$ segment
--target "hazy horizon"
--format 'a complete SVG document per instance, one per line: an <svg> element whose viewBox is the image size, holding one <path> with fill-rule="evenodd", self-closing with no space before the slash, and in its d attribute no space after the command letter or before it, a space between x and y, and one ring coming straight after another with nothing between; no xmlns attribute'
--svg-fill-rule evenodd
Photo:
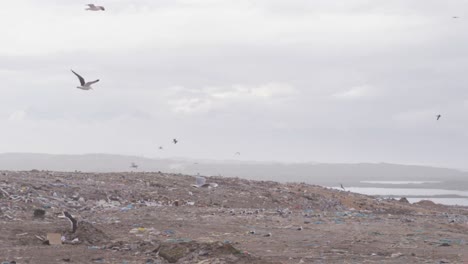
<svg viewBox="0 0 468 264"><path fill-rule="evenodd" d="M231 158L222 159L210 158L194 158L181 156L167 157L151 157L139 155L130 155L110 153L66 153L68 154L60 153L52 153L30 152L4 152L0 154L1 155L35 155L42 156L40 155L61 156L91 156L95 155L112 156L125 157L129 158L133 157L138 159L159 160L172 160L195 161L221 162L244 163L273 163L290 165L299 164L323 164L342 165L346 165L375 164L375 165L382 164L397 165L406 166L423 167L443 169L447 169L456 170L464 172L468 172L468 168L461 168L438 166L434 166L423 164L408 163L404 163L376 162L334 162L308 161L302 161L292 162L277 160L250 160Z"/></svg>

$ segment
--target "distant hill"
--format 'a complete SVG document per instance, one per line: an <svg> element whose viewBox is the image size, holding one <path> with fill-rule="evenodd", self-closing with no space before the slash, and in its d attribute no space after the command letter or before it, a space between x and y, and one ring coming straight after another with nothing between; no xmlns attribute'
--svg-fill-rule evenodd
<svg viewBox="0 0 468 264"><path fill-rule="evenodd" d="M223 161L175 159L152 159L141 157L104 154L64 155L17 153L0 154L0 170L29 170L36 169L41 170L64 171L105 172L122 172L131 171L130 164L133 162L139 165L138 171L158 171L188 174L198 174L209 176L218 175L260 180L269 180L283 182L293 181L328 186L337 186L341 183L346 186L359 186L361 181L371 180L394 181L422 180L427 181L445 181L445 188L458 189L464 189L468 181L468 172L451 169L420 166L402 165L382 163L376 164L336 164L314 163L286 163L264 162Z"/></svg>

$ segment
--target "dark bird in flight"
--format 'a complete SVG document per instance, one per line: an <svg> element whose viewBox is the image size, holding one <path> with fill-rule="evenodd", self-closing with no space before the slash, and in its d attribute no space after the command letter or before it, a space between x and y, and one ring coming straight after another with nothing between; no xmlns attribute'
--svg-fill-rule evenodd
<svg viewBox="0 0 468 264"><path fill-rule="evenodd" d="M340 184L342 189L345 191L346 191L343 185L341 184Z"/></svg>
<svg viewBox="0 0 468 264"><path fill-rule="evenodd" d="M95 83L99 82L99 79L98 79L94 81L86 82L84 78L72 70L71 70L78 78L80 82L80 86L77 86L76 88L84 90L88 90L92 89L91 85Z"/></svg>
<svg viewBox="0 0 468 264"><path fill-rule="evenodd" d="M90 11L105 11L105 8L102 6L97 6L93 4L87 4L88 8L84 9Z"/></svg>
<svg viewBox="0 0 468 264"><path fill-rule="evenodd" d="M174 138L173 141L174 144L177 144L178 142L178 140Z"/></svg>
<svg viewBox="0 0 468 264"><path fill-rule="evenodd" d="M457 16L453 16L452 18L456 19L460 17Z"/></svg>
<svg viewBox="0 0 468 264"><path fill-rule="evenodd" d="M236 152L235 155L240 155L240 152Z"/></svg>
<svg viewBox="0 0 468 264"><path fill-rule="evenodd" d="M436 116L437 118L438 121L441 117L441 116L440 114Z"/></svg>
<svg viewBox="0 0 468 264"><path fill-rule="evenodd" d="M138 165L133 162L132 162L130 167L133 168L137 169L138 167Z"/></svg>
<svg viewBox="0 0 468 264"><path fill-rule="evenodd" d="M164 148L161 146L159 146L159 149L162 150Z"/></svg>

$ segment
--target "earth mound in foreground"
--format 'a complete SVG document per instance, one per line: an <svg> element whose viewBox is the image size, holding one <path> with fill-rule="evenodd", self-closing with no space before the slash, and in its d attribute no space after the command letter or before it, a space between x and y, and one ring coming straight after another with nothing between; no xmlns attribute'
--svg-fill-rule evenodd
<svg viewBox="0 0 468 264"><path fill-rule="evenodd" d="M412 204L395 200L389 200L299 183L284 184L262 181L251 181L237 178L207 177L204 187L194 187L196 177L190 176L159 173L76 173L37 171L20 172L3 171L0 175L0 261L7 263L221 263L453 263L468 263L468 208L438 205L430 202ZM73 234L70 221L62 216L66 210L78 221L77 230ZM47 241L47 234L61 234L61 241Z"/></svg>

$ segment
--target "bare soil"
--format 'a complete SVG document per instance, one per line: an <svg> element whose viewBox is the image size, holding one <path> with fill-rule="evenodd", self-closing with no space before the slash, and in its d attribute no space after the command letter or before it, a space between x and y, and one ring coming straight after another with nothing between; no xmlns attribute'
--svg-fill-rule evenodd
<svg viewBox="0 0 468 264"><path fill-rule="evenodd" d="M0 177L0 262L9 263L196 263L204 264L215 263L468 263L468 208L438 205L428 201L412 204L403 201L389 200L299 183L284 184L262 181L253 181L236 178L207 177L207 183L218 183L216 188L194 188L195 177L160 173L83 173L34 171L22 172L2 171ZM46 233L61 233L63 245L47 245ZM63 211L68 211L79 221L77 231L73 234L69 220L63 217ZM45 210L44 215L36 209Z"/></svg>

